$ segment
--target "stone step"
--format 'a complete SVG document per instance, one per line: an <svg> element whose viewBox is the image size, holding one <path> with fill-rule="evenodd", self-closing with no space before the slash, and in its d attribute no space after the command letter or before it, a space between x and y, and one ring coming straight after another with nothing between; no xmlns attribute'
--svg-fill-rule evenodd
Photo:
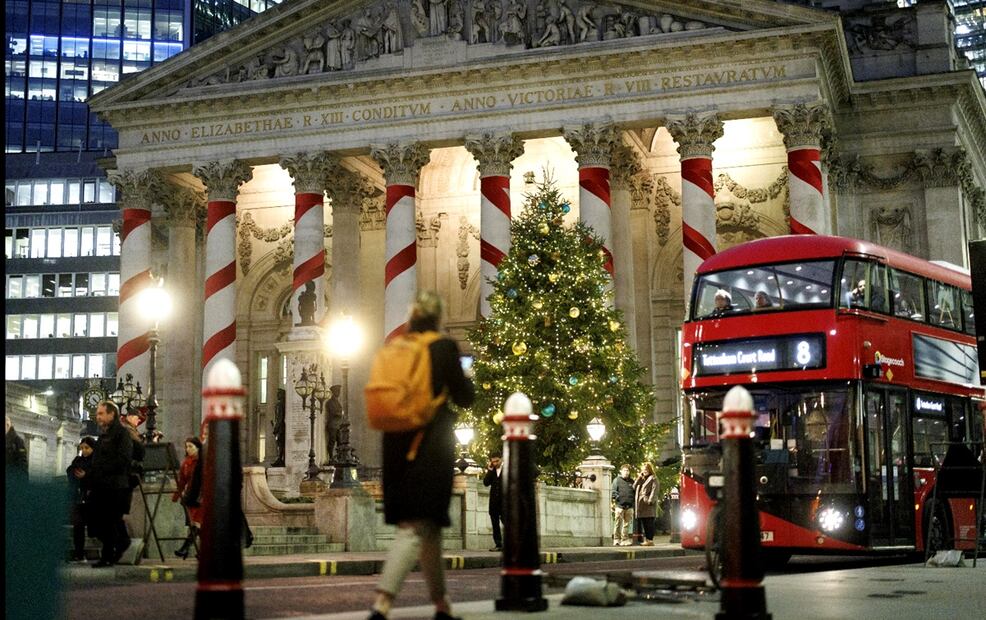
<svg viewBox="0 0 986 620"><path fill-rule="evenodd" d="M316 544L329 542L328 537L324 535L315 533L311 534L289 534L267 535L254 535L253 545L273 545L296 544Z"/></svg>
<svg viewBox="0 0 986 620"><path fill-rule="evenodd" d="M312 527L288 526L255 526L251 525L250 528L255 536L265 536L295 534L318 534L317 529Z"/></svg>
<svg viewBox="0 0 986 620"><path fill-rule="evenodd" d="M265 556L297 554L335 553L344 551L345 547L344 543L326 543L271 545L259 545L255 542L251 547L243 550L243 556Z"/></svg>

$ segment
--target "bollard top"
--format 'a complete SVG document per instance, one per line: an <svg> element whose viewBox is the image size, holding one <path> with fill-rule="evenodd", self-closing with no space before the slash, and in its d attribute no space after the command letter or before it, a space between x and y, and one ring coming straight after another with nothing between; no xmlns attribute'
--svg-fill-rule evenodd
<svg viewBox="0 0 986 620"><path fill-rule="evenodd" d="M504 411L505 416L518 415L527 416L532 414L533 408L532 403L528 396L521 392L515 392L505 400Z"/></svg>
<svg viewBox="0 0 986 620"><path fill-rule="evenodd" d="M753 399L747 389L738 384L728 391L724 399L722 410L724 412L731 412L752 413L754 406Z"/></svg>
<svg viewBox="0 0 986 620"><path fill-rule="evenodd" d="M219 359L210 370L207 376L205 390L234 390L242 388L241 374L235 363L227 359Z"/></svg>

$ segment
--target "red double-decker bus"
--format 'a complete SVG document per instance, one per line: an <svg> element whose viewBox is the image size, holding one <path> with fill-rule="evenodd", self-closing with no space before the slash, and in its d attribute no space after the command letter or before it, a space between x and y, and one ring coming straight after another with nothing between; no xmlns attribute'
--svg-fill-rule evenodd
<svg viewBox="0 0 986 620"><path fill-rule="evenodd" d="M680 503L682 546L703 549L715 524L713 483L721 466L717 418L726 392L734 385L744 385L754 398L757 491L763 548L767 557L784 562L793 553L900 551L974 547L984 527L981 502L984 390L979 385L970 276L957 267L933 263L864 241L830 236L796 235L752 241L724 251L703 262L696 275L690 305L690 315L683 328L684 451Z"/></svg>

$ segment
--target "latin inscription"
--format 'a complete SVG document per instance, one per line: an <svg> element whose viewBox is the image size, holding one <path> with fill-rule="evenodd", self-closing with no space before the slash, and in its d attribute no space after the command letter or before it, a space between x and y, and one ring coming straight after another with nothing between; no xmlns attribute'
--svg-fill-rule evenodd
<svg viewBox="0 0 986 620"><path fill-rule="evenodd" d="M423 118L452 114L517 109L564 103L612 98L631 99L635 96L651 95L678 90L724 87L739 84L781 80L789 77L789 67L784 64L771 64L704 72L680 73L628 79L595 80L582 82L574 81L562 86L514 90L461 97L449 97L398 104L341 106L333 110L202 124L190 127L158 129L142 132L140 145L149 145L214 139L259 134L283 133L293 130Z"/></svg>

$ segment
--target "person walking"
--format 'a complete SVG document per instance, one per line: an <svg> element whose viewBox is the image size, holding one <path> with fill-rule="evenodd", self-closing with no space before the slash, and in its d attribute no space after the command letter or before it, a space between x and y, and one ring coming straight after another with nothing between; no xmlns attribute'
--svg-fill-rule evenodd
<svg viewBox="0 0 986 620"><path fill-rule="evenodd" d="M70 496L72 497L71 522L73 529L73 546L72 561L84 561L86 530L88 522L88 503L91 486L91 479L89 472L91 468L92 458L96 441L91 437L83 437L79 445L79 454L73 460L66 471L67 477L70 487Z"/></svg>
<svg viewBox="0 0 986 620"><path fill-rule="evenodd" d="M615 479L612 486L612 499L614 503L614 519L613 546L630 546L632 542L631 535L631 530L633 526L635 501L635 491L630 474L630 467L627 463L620 467L619 475Z"/></svg>
<svg viewBox="0 0 986 620"><path fill-rule="evenodd" d="M96 421L102 433L96 443L90 468L91 482L91 515L96 534L102 545L100 559L93 566L97 568L111 566L117 562L130 543L129 538L121 540L120 531L126 532L123 516L128 510L131 491L129 484L129 473L134 450L131 435L122 424L118 406L111 401L103 401L97 406Z"/></svg>
<svg viewBox="0 0 986 620"><path fill-rule="evenodd" d="M6 471L26 474L28 469L27 453L25 444L23 440L15 430L10 416L6 414L5 421Z"/></svg>
<svg viewBox="0 0 986 620"><path fill-rule="evenodd" d="M456 416L444 400L424 429L405 432L385 433L383 439L383 489L385 522L397 526L394 541L389 551L381 574L369 620L387 619L393 601L417 560L428 586L429 596L435 607L434 620L454 619L446 590L441 553L441 528L451 525L448 511L451 497L455 451L454 429ZM475 395L472 381L466 377L459 361L459 349L455 340L442 336L428 346L431 360L432 394L436 396L445 393L459 407L470 407ZM443 302L436 292L422 291L417 296L409 314L408 332L439 332Z"/></svg>
<svg viewBox="0 0 986 620"><path fill-rule="evenodd" d="M145 421L138 408L128 409L126 415L122 417L123 425L130 436L132 449L128 473L128 490L124 503L124 515L130 515L133 498L133 493L140 485L143 472L143 462L146 453L145 440L138 427ZM117 525L118 529L117 536L122 543L122 549L117 553L120 557L132 544L125 520L120 520Z"/></svg>
<svg viewBox="0 0 986 620"><path fill-rule="evenodd" d="M201 477L201 469L199 465L202 443L197 437L191 436L185 440L185 456L179 469L176 491L172 495L172 502L179 502L185 508L185 518L188 531L186 538L180 548L174 551L176 556L183 559L187 558L189 551L194 545L201 523L202 510L198 491L201 487L201 480L195 480L196 476Z"/></svg>
<svg viewBox="0 0 986 620"><path fill-rule="evenodd" d="M649 462L644 462L641 466L641 470L633 484L635 491L635 513L644 535L642 546L653 546L653 540L655 532L656 510L656 502L658 486L653 465Z"/></svg>
<svg viewBox="0 0 986 620"><path fill-rule="evenodd" d="M491 519L492 533L495 546L490 551L502 551L502 534L501 530L503 498L502 493L502 461L501 454L497 452L490 455L490 461L483 479L484 486L490 487L488 511Z"/></svg>

